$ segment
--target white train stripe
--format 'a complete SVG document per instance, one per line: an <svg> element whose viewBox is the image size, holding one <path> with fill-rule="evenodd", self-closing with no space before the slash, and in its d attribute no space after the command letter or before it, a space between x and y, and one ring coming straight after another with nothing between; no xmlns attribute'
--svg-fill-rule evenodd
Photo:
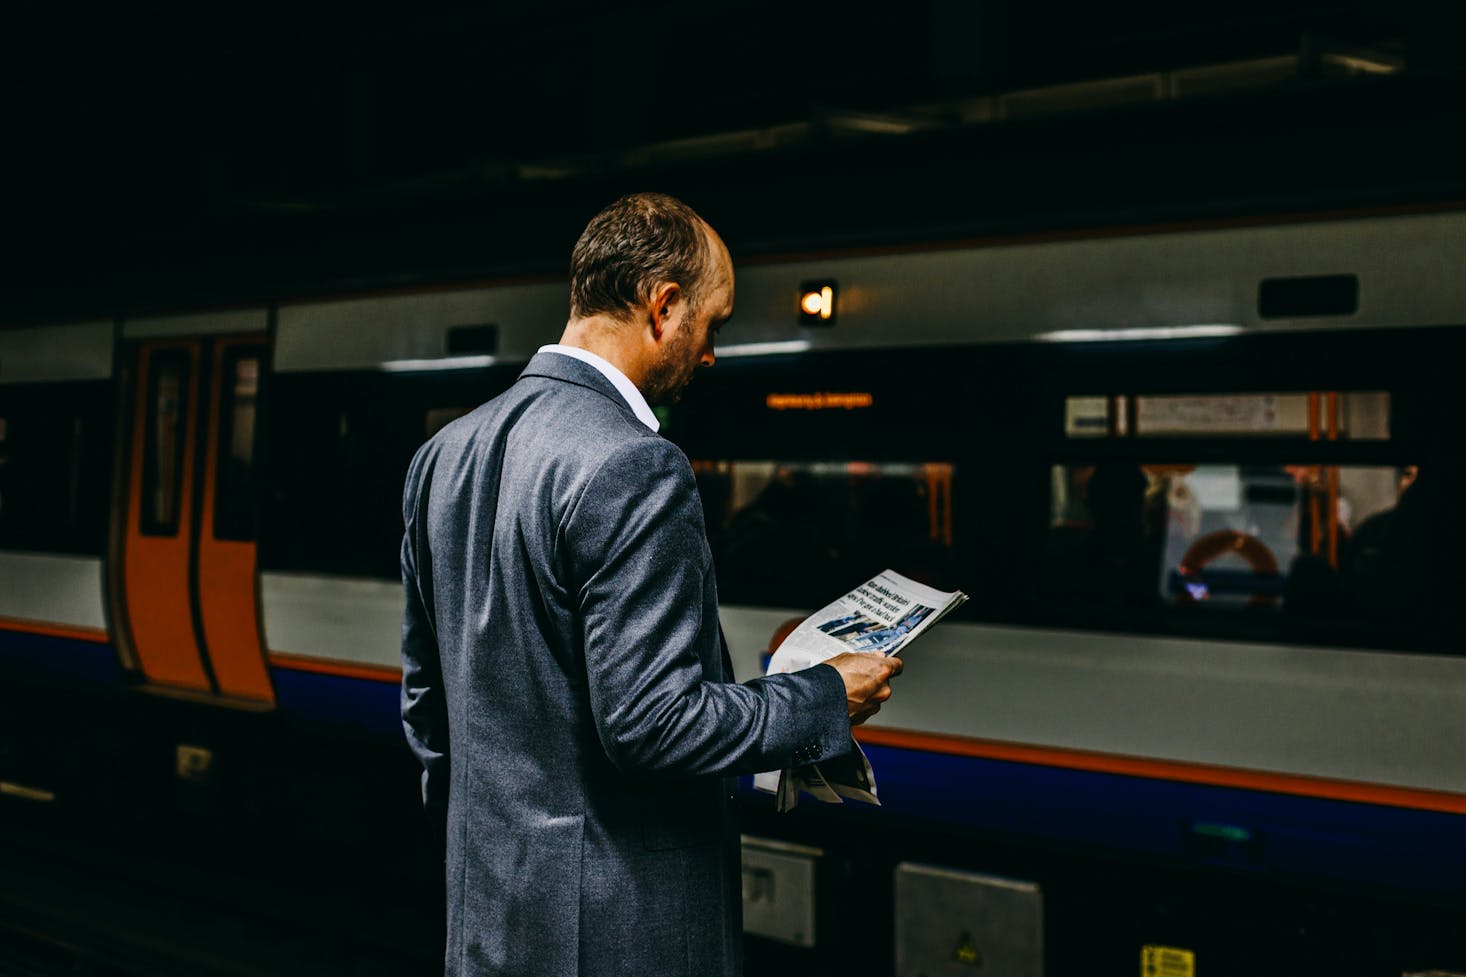
<svg viewBox="0 0 1466 977"><path fill-rule="evenodd" d="M278 314L274 368L277 372L379 368L380 364L435 360L448 357L447 334L453 326L497 325L499 345L492 352L498 362L526 362L541 345L558 340L568 316L569 289L567 283L509 285L421 294L382 296L328 302L281 305Z"/></svg>
<svg viewBox="0 0 1466 977"><path fill-rule="evenodd" d="M296 656L382 667L399 667L403 596L401 583L372 578L277 572L261 573L261 591L266 647L275 652ZM737 678L742 682L761 673L759 656L777 625L795 615L793 611L730 607L721 614Z"/></svg>
<svg viewBox="0 0 1466 977"><path fill-rule="evenodd" d="M1029 340L1038 337L1074 338L1202 333L1457 324L1466 318L1466 277L1456 273L1458 257L1466 248L1466 212L1443 213L1107 236L1078 240L1042 241L749 265L739 269L737 311L727 337L733 354ZM452 326L496 324L499 347L491 352L502 364L526 361L541 344L556 340L566 319L568 284L552 282L502 285L280 306L275 364L276 371L374 369L385 363L439 360L447 356L446 335ZM1265 278L1352 273L1360 277L1358 312L1352 314L1262 321L1257 310L1257 285ZM838 328L801 328L795 304L800 281L831 278L838 282Z"/></svg>
<svg viewBox="0 0 1466 977"><path fill-rule="evenodd" d="M1466 249L1466 213L1453 213L1157 233L753 265L738 270L736 315L724 336L740 344L807 340L813 348L884 348L958 342L1018 341L1070 330L1168 329L1220 325L1244 331L1411 325L1455 325L1466 316L1466 276L1459 275L1459 257ZM1360 305L1357 315L1262 321L1257 312L1257 286L1265 278L1349 273L1360 275ZM799 329L794 305L800 281L829 278L838 281L838 326L833 329Z"/></svg>
<svg viewBox="0 0 1466 977"><path fill-rule="evenodd" d="M261 597L265 646L272 651L383 667L399 667L403 604L403 592L401 583L369 578L267 572L261 574Z"/></svg>
<svg viewBox="0 0 1466 977"><path fill-rule="evenodd" d="M872 725L1141 758L1466 793L1466 773L1454 744L1466 742L1466 659L1353 650L1280 646L943 623L913 646L895 694ZM272 573L262 577L269 647L284 652L387 667L399 666L401 596L396 582ZM729 606L721 614L739 680L758 675L760 653L777 627L798 611Z"/></svg>
<svg viewBox="0 0 1466 977"><path fill-rule="evenodd" d="M1461 793L1466 793L1466 766L1460 763L1460 743L1466 743L1466 658L969 625L940 624L911 647L893 696L870 725L1118 755ZM772 630L794 612L725 607L722 615L740 679L749 677Z"/></svg>
<svg viewBox="0 0 1466 977"><path fill-rule="evenodd" d="M113 324L109 322L91 322L56 326L0 330L0 384L109 379L112 374L113 346Z"/></svg>
<svg viewBox="0 0 1466 977"><path fill-rule="evenodd" d="M816 609L811 608L805 611L727 605L720 607L720 619L734 668L735 678L741 683L764 673L760 657L767 649L771 638L780 625L794 617L802 618Z"/></svg>
<svg viewBox="0 0 1466 977"><path fill-rule="evenodd" d="M101 558L8 551L0 551L0 617L106 631L108 627L105 606L105 577Z"/></svg>

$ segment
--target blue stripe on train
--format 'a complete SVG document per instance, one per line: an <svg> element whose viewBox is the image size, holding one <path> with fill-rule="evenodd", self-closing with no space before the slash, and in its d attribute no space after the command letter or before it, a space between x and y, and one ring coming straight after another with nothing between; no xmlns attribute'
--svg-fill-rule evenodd
<svg viewBox="0 0 1466 977"><path fill-rule="evenodd" d="M865 746L880 785L880 809L853 802L834 810L806 797L800 807L808 815L863 819L907 826L943 828L982 837L1053 846L1075 846L1178 864L1208 865L1280 879L1337 883L1427 898L1462 899L1461 879L1466 877L1466 816L1383 806L875 746ZM275 667L273 671L280 708L317 723L383 740L402 740L397 685Z"/></svg>
<svg viewBox="0 0 1466 977"><path fill-rule="evenodd" d="M402 740L404 736L400 717L399 686L393 683L339 676L277 666L271 668L278 708L294 717L331 728L338 732L361 735L374 739Z"/></svg>
<svg viewBox="0 0 1466 977"><path fill-rule="evenodd" d="M398 687L392 683L367 681L277 667L271 669L279 707L294 716L345 731L355 731L375 737L402 738L398 701ZM117 685L124 675L112 644L0 629L0 679L50 685Z"/></svg>
<svg viewBox="0 0 1466 977"><path fill-rule="evenodd" d="M960 831L992 839L1106 850L1176 863L1217 866L1236 871L1391 890L1398 894L1462 899L1461 879L1466 877L1466 816L1393 807L874 746L865 746L879 785L881 808L850 802L840 808L840 816ZM820 802L807 797L800 802L816 816L835 813Z"/></svg>
<svg viewBox="0 0 1466 977"><path fill-rule="evenodd" d="M0 628L0 675L7 679L55 684L59 683L116 684L121 681L122 671L112 644L10 630Z"/></svg>

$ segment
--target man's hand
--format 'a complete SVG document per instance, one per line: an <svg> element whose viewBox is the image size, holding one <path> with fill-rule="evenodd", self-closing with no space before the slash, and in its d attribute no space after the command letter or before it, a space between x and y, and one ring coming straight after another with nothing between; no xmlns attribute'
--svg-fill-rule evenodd
<svg viewBox="0 0 1466 977"><path fill-rule="evenodd" d="M835 668L845 682L848 713L852 726L861 724L879 711L881 703L891 696L890 679L902 671L904 664L899 658L886 656L876 652L843 653L828 659L825 663Z"/></svg>

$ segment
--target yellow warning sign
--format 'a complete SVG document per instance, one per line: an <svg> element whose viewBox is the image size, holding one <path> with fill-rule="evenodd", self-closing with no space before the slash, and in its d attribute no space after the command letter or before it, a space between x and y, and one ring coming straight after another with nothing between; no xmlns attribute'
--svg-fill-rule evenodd
<svg viewBox="0 0 1466 977"><path fill-rule="evenodd" d="M1141 977L1195 977L1195 953L1189 950L1159 945L1144 945L1141 950Z"/></svg>
<svg viewBox="0 0 1466 977"><path fill-rule="evenodd" d="M954 950L952 958L955 962L969 966L978 967L982 965L983 959L981 953L969 932L963 931Z"/></svg>

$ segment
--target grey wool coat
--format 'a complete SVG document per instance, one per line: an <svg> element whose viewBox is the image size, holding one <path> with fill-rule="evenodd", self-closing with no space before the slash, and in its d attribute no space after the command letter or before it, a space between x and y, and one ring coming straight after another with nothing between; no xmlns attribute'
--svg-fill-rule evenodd
<svg viewBox="0 0 1466 977"><path fill-rule="evenodd" d="M447 975L484 975L731 975L741 970L741 875L729 777L843 752L850 740L843 681L829 666L735 685L718 623L716 587L699 498L690 465L679 449L641 424L611 383L591 366L561 354L538 353L510 390L447 426L418 451L409 469L404 496L403 719L409 743L423 765L423 802L446 829Z"/></svg>

